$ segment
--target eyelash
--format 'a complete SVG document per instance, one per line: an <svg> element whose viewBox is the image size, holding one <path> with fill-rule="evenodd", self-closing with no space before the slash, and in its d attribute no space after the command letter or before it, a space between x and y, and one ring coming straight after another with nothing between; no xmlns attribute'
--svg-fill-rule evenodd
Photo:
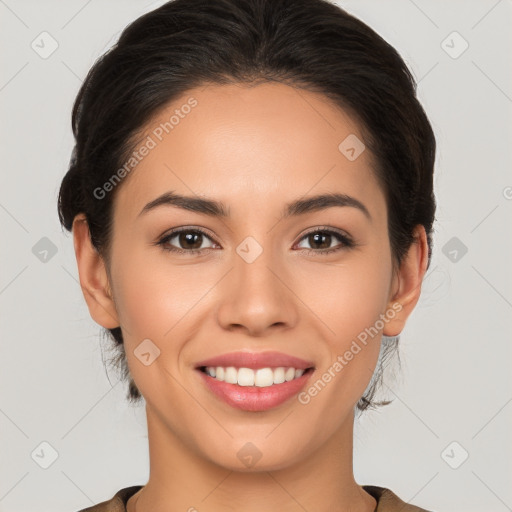
<svg viewBox="0 0 512 512"><path fill-rule="evenodd" d="M163 250L179 254L185 254L197 256L201 254L205 249L208 253L212 248L202 249L183 249L174 247L167 245L169 240L182 233L191 233L200 234L206 237L215 243L207 232L199 228L188 228L179 228L170 232L157 241L156 244L161 246ZM306 233L301 237L300 241L311 235L318 233L333 235L342 243L336 247L322 250L320 249L301 249L308 252L308 254L314 253L315 254L325 255L345 249L349 249L355 247L355 244L351 237L336 230L326 227L320 227Z"/></svg>

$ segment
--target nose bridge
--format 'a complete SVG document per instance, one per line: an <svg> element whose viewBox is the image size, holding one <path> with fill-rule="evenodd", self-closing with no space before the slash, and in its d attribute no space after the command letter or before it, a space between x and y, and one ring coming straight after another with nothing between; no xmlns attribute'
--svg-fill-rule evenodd
<svg viewBox="0 0 512 512"><path fill-rule="evenodd" d="M276 279L274 274L270 269L280 266L275 253L270 244L270 237L266 238L262 243L258 242L254 237L248 235L236 248L236 255L234 258L234 270L239 283L251 288L253 293L258 292L266 294L275 295Z"/></svg>
<svg viewBox="0 0 512 512"><path fill-rule="evenodd" d="M236 293L239 300L243 301L250 307L251 302L254 309L262 309L264 306L267 310L274 309L278 304L278 298L282 296L283 290L281 289L282 285L276 278L274 274L270 269L279 265L269 241L270 237L265 238L262 244L253 237L249 236L240 243L236 250L237 255L234 259L234 269L237 280Z"/></svg>
<svg viewBox="0 0 512 512"><path fill-rule="evenodd" d="M228 289L223 294L218 312L218 319L224 328L229 328L235 325L244 327L253 334L261 333L266 329L277 324L289 326L294 323L297 317L292 295L283 282L287 280L285 275L280 276L282 267L276 256L276 252L270 245L271 236L266 238L261 243L254 237L248 236L236 247L233 256L233 268L230 273Z"/></svg>

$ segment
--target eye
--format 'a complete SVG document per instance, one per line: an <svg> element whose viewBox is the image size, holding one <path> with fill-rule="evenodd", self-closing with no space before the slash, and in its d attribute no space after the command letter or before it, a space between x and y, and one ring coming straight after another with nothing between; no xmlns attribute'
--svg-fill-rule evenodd
<svg viewBox="0 0 512 512"><path fill-rule="evenodd" d="M164 250L182 254L196 254L212 248L213 247L204 247L203 244L206 239L211 241L215 245L216 245L208 234L200 228L180 228L171 231L159 240L158 240L157 245L161 245ZM176 243L178 247L175 246Z"/></svg>
<svg viewBox="0 0 512 512"><path fill-rule="evenodd" d="M206 232L199 228L184 227L172 230L155 243L161 246L164 250L180 254L191 254L196 255L214 248L219 247ZM356 245L349 236L342 232L324 227L320 227L304 235L301 240L303 240L311 245L311 249L305 248L305 250L311 253L323 255L353 247ZM208 247L203 245L208 239L213 244ZM337 239L339 243L332 248L332 243ZM304 248L299 243L298 248Z"/></svg>
<svg viewBox="0 0 512 512"><path fill-rule="evenodd" d="M343 249L355 247L353 240L346 234L334 230L321 227L322 228L317 228L303 236L301 240L304 240L312 246L312 249L305 248L307 251L323 255L342 250ZM340 243L334 247L331 245L337 238Z"/></svg>

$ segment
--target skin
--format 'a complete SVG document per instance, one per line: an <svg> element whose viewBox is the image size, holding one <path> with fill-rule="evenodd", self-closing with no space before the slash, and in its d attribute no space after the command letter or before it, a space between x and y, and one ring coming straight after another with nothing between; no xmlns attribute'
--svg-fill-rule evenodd
<svg viewBox="0 0 512 512"><path fill-rule="evenodd" d="M384 194L372 169L372 156L368 149L352 162L337 147L351 133L364 140L357 123L325 97L282 84L268 83L256 86L214 85L193 89L158 113L146 128L146 135L192 95L199 104L142 160L116 191L110 266L92 247L83 214L74 218L73 233L81 286L93 320L105 328L122 327L129 369L146 402L151 475L146 486L128 501L128 512L167 511L246 511L374 511L377 502L353 479L353 410L368 384L377 363L382 334L398 335L418 300L427 262L427 242L423 226L415 228L415 240L398 268L394 266L390 247ZM249 412L231 408L208 391L193 366L200 361L227 352L277 350L315 362L315 372L309 382L314 383L367 327L371 326L396 303L403 309L306 405L294 398L266 412ZM167 191L221 200L230 211L230 217L221 219L167 205L139 215L146 204ZM333 207L280 220L283 205L296 199L327 192L345 193L364 203L372 219L353 206ZM178 236L167 243L183 249L199 247L205 251L198 256L168 252L155 243L173 227L202 227L210 233L195 245L181 245ZM357 245L347 248L334 235L323 244L305 236L310 229L327 225L350 235ZM250 235L264 248L262 254L250 265L236 253L237 246ZM147 337L159 348L160 354L149 367L142 364L133 351ZM253 467L245 467L236 454L248 441L254 444L263 456ZM325 255L325 247L342 249Z"/></svg>

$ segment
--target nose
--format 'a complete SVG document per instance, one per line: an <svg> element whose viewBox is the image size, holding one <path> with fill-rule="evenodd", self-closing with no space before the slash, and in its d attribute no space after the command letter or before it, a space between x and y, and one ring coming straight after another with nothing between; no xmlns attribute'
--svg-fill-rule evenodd
<svg viewBox="0 0 512 512"><path fill-rule="evenodd" d="M223 329L231 331L240 330L252 336L263 336L278 329L287 330L295 326L299 317L297 299L293 293L292 276L287 272L283 263L276 260L270 250L264 250L255 260L250 263L235 253L233 259L233 268L222 285L220 302L217 311L217 320Z"/></svg>

